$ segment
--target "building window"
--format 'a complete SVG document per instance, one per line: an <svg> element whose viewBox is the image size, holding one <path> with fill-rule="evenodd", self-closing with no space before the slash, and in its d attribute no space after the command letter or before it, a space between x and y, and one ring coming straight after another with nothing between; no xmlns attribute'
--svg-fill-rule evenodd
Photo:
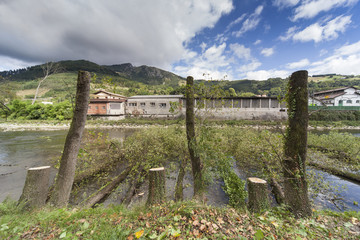
<svg viewBox="0 0 360 240"><path fill-rule="evenodd" d="M120 109L121 108L121 104L119 103L110 103L110 109Z"/></svg>
<svg viewBox="0 0 360 240"><path fill-rule="evenodd" d="M137 103L129 103L129 106L136 107L137 105Z"/></svg>
<svg viewBox="0 0 360 240"><path fill-rule="evenodd" d="M105 106L102 106L102 109L106 109Z"/></svg>
<svg viewBox="0 0 360 240"><path fill-rule="evenodd" d="M166 103L159 103L159 107L162 108L166 108Z"/></svg>
<svg viewBox="0 0 360 240"><path fill-rule="evenodd" d="M96 106L95 109L98 110L98 106Z"/></svg>
<svg viewBox="0 0 360 240"><path fill-rule="evenodd" d="M347 100L346 103L350 103L351 105L352 101L353 100Z"/></svg>
<svg viewBox="0 0 360 240"><path fill-rule="evenodd" d="M91 106L88 106L88 109L91 109Z"/></svg>
<svg viewBox="0 0 360 240"><path fill-rule="evenodd" d="M146 103L140 103L141 108L142 107L145 107Z"/></svg>
<svg viewBox="0 0 360 240"><path fill-rule="evenodd" d="M155 107L156 103L155 105L155 102L151 102L150 105L151 107Z"/></svg>
<svg viewBox="0 0 360 240"><path fill-rule="evenodd" d="M360 103L360 100L356 100L356 103Z"/></svg>

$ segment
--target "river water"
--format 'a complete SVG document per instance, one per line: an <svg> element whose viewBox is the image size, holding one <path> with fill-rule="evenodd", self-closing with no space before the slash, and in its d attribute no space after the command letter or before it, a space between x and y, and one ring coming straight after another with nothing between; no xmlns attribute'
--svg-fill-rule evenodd
<svg viewBox="0 0 360 240"><path fill-rule="evenodd" d="M20 131L0 132L0 203L8 196L16 200L20 197L26 176L26 172L28 168L48 165L52 165L53 161L61 156L67 132L67 130L58 130L54 131ZM338 185L341 193L339 197L343 198L347 209L360 210L359 206L354 205L354 201L360 203L360 185L320 171L316 172L332 185ZM135 129L122 129L108 129L100 130L112 138L117 138L122 140L133 133ZM315 201L317 206L335 209L334 204L329 201L327 197L321 195ZM360 131L350 133L360 137ZM56 170L52 168L52 178L56 175Z"/></svg>
<svg viewBox="0 0 360 240"><path fill-rule="evenodd" d="M67 130L58 130L54 131L16 131L0 132L0 203L8 196L16 200L20 197L25 181L27 169L33 167L51 165L55 160L60 158L64 146ZM118 138L123 139L134 132L134 129L106 129L101 131L108 135L111 138ZM56 173L56 170L52 168L51 176L52 180Z"/></svg>

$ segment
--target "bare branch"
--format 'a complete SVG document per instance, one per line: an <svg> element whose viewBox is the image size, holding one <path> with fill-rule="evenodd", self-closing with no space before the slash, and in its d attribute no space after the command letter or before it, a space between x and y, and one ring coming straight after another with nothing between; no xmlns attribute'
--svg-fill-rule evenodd
<svg viewBox="0 0 360 240"><path fill-rule="evenodd" d="M43 72L43 77L39 82L33 99L32 104L32 106L35 102L38 95L41 84L47 79L50 75L58 73L61 70L60 65L60 64L52 62L47 62L47 63L42 65L41 67Z"/></svg>

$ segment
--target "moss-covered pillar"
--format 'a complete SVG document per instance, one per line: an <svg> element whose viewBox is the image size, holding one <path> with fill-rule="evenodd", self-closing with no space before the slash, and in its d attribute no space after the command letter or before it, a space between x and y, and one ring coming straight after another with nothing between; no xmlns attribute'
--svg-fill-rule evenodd
<svg viewBox="0 0 360 240"><path fill-rule="evenodd" d="M284 148L283 172L284 176L284 185L285 201L288 205L296 217L306 217L311 215L311 210L308 195L308 191L305 166L307 149L307 137L308 115L308 91L307 87L308 71L296 71L291 76L288 85L288 94L287 98L288 112L288 126L286 130Z"/></svg>
<svg viewBox="0 0 360 240"><path fill-rule="evenodd" d="M248 193L248 207L251 212L254 212L259 213L269 208L270 207L270 203L267 188L267 183L265 180L258 178L253 177L247 179Z"/></svg>
<svg viewBox="0 0 360 240"><path fill-rule="evenodd" d="M44 206L48 195L48 190L50 171L50 166L41 166L43 167L30 168L28 169L25 183L22 194L19 200L19 203L24 203L27 208L38 207Z"/></svg>
<svg viewBox="0 0 360 240"><path fill-rule="evenodd" d="M165 198L165 171L164 167L159 167L161 168L153 168L149 170L149 192L148 196L147 205L150 205L162 202Z"/></svg>

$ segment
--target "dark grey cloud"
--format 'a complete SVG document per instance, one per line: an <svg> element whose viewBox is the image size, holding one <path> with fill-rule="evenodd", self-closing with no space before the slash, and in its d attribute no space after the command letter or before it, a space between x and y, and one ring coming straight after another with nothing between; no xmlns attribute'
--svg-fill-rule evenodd
<svg viewBox="0 0 360 240"><path fill-rule="evenodd" d="M223 14L230 12L233 6L231 0L140 0L106 0L102 1L92 0L84 1L62 0L16 0L8 1L0 0L0 70L5 68L8 60L12 59L16 62L41 62L68 59L87 59L102 64L107 64L127 62L165 67L178 60L186 51L186 43L198 32L207 27L212 27Z"/></svg>

